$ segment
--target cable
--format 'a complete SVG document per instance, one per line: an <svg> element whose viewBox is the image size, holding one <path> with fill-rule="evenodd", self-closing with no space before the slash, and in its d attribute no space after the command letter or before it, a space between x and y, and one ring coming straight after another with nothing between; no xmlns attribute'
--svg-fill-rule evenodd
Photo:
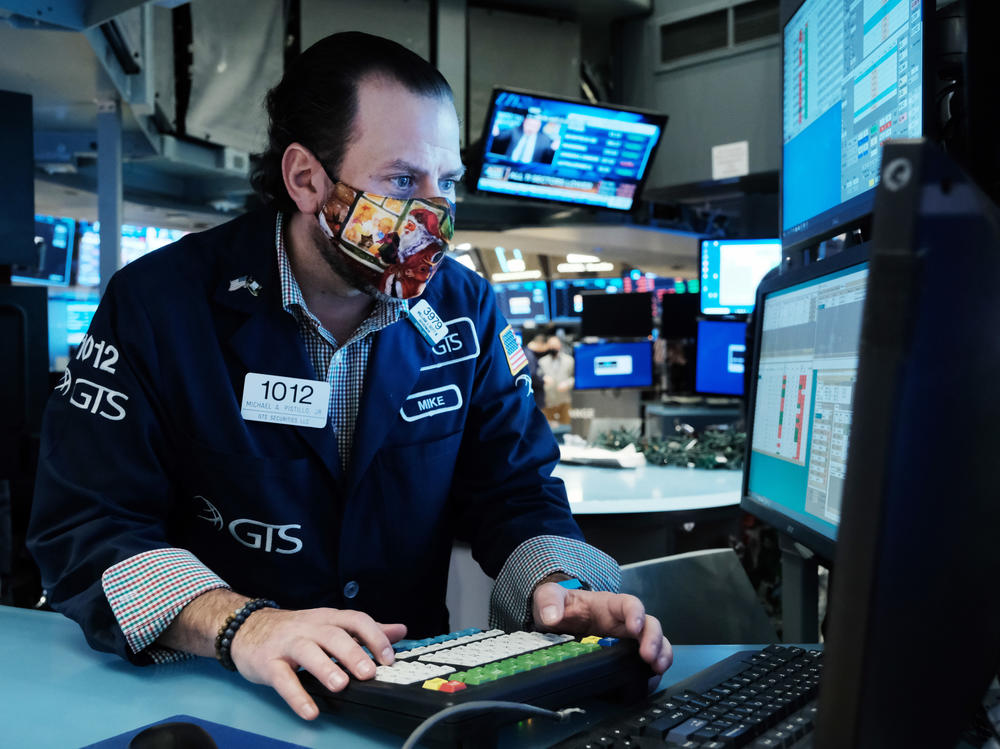
<svg viewBox="0 0 1000 749"><path fill-rule="evenodd" d="M420 739L438 723L457 714L490 710L504 710L522 712L534 716L546 717L558 721L564 720L570 715L576 713L584 714L586 712L579 708L568 708L558 711L547 710L532 705L506 701L481 700L448 707L432 715L419 724L409 736L401 749L414 749Z"/></svg>

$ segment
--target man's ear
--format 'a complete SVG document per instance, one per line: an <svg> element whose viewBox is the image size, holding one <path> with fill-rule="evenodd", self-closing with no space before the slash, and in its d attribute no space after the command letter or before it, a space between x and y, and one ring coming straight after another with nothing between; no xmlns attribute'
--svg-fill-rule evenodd
<svg viewBox="0 0 1000 749"><path fill-rule="evenodd" d="M316 156L309 149L294 141L286 149L282 158L282 174L286 190L300 212L311 215L316 214L322 207L331 186L331 181Z"/></svg>

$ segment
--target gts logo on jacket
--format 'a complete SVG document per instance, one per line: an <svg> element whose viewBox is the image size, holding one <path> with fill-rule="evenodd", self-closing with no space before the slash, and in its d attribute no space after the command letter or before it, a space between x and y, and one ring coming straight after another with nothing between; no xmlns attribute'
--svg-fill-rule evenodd
<svg viewBox="0 0 1000 749"><path fill-rule="evenodd" d="M290 534L291 530L301 529L301 524L269 524L246 518L232 520L228 525L228 529L233 538L248 548L283 554L295 554L303 548L302 540ZM220 531L225 524L218 509L204 496L198 495L193 498L201 501L205 507L197 517L210 523Z"/></svg>

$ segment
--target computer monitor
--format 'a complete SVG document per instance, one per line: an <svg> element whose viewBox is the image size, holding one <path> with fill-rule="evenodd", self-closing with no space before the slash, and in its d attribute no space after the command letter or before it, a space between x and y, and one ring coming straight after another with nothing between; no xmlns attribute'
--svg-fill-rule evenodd
<svg viewBox="0 0 1000 749"><path fill-rule="evenodd" d="M835 559L815 746L819 749L846 748L953 747L1000 663L1000 556L996 458L1000 450L1000 404L995 377L1000 370L1000 311L995 302L1000 276L1000 210L933 143L903 142L886 145L883 185L876 194L868 296L862 329L839 542ZM941 300L940 279L963 278L962 292Z"/></svg>
<svg viewBox="0 0 1000 749"><path fill-rule="evenodd" d="M919 137L930 114L932 94L924 84L925 74L932 66L925 38L925 19L931 18L936 4L927 0L863 0L783 0L781 7L783 49L782 82L781 237L786 253L839 233L852 226L872 211L873 189L879 180L882 145L887 138Z"/></svg>
<svg viewBox="0 0 1000 749"><path fill-rule="evenodd" d="M591 336L607 338L644 338L650 335L653 327L653 296L651 292L612 295L598 292L582 294L581 332L582 336Z"/></svg>
<svg viewBox="0 0 1000 749"><path fill-rule="evenodd" d="M700 307L699 294L695 293L674 294L664 293L660 298L661 316L660 337L670 340L695 338L697 333L697 321Z"/></svg>
<svg viewBox="0 0 1000 749"><path fill-rule="evenodd" d="M100 231L98 222L90 222L82 221L78 223L77 244L77 257L76 284L82 286L100 286Z"/></svg>
<svg viewBox="0 0 1000 749"><path fill-rule="evenodd" d="M522 325L527 322L536 323L545 323L549 321L549 296L546 281L526 281L520 282L494 283L493 289L502 313L509 322L516 325Z"/></svg>
<svg viewBox="0 0 1000 749"><path fill-rule="evenodd" d="M640 195L668 118L663 114L605 104L596 105L550 95L503 88L493 91L482 138L483 158L473 183L478 191L516 197L585 205L620 211L630 211Z"/></svg>
<svg viewBox="0 0 1000 749"><path fill-rule="evenodd" d="M62 371L82 341L99 304L99 296L95 294L65 292L57 294L50 294L48 301L48 321L49 365L50 371Z"/></svg>
<svg viewBox="0 0 1000 749"><path fill-rule="evenodd" d="M612 388L652 387L653 382L652 345L650 341L628 342L581 343L574 346L575 372L574 389L581 390Z"/></svg>
<svg viewBox="0 0 1000 749"><path fill-rule="evenodd" d="M754 357L748 413L748 441L742 507L807 547L827 562L833 559L842 502L862 318L868 278L867 247L862 245L804 268L795 269L761 282L758 292Z"/></svg>
<svg viewBox="0 0 1000 749"><path fill-rule="evenodd" d="M695 391L704 395L719 395L742 396L744 392L744 381L746 346L746 333L747 323L742 321L712 320L698 320L695 378Z"/></svg>
<svg viewBox="0 0 1000 749"><path fill-rule="evenodd" d="M748 314L753 310L757 286L766 273L782 262L782 248L779 239L728 239L724 240L702 240L700 253L701 291L700 303L702 315L735 315Z"/></svg>
<svg viewBox="0 0 1000 749"><path fill-rule="evenodd" d="M582 315L584 294L595 292L609 294L618 294L623 293L623 280L619 278L578 278L574 279L557 279L550 282L551 306L552 321L560 323L565 322L580 322Z"/></svg>
<svg viewBox="0 0 1000 749"><path fill-rule="evenodd" d="M69 286L75 228L73 219L36 215L34 241L35 261L28 265L14 265L11 272L13 281L50 286Z"/></svg>

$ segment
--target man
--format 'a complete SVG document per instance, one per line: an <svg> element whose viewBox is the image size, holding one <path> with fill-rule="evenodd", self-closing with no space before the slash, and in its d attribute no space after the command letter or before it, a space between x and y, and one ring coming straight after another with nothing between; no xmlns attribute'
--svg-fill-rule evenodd
<svg viewBox="0 0 1000 749"><path fill-rule="evenodd" d="M492 153L500 154L515 162L522 163L530 163L551 164L553 160L555 147L553 139L542 130L542 122L540 118L527 112L520 126L503 131L495 136L490 149Z"/></svg>
<svg viewBox="0 0 1000 749"><path fill-rule="evenodd" d="M575 383L574 358L562 351L562 340L555 334L547 339L547 350L545 355L539 357L539 368L543 376L546 404L543 412L552 424L565 425L571 423L570 410L572 398L572 391Z"/></svg>
<svg viewBox="0 0 1000 749"><path fill-rule="evenodd" d="M446 631L445 588L452 539L467 538L484 570L495 578L491 618L504 626L604 632L639 638L642 656L661 674L671 663L670 645L636 598L611 593L618 581L614 562L582 542L559 482L548 476L558 453L525 387L517 382L523 365L486 283L448 258L441 261L418 301L379 292L394 272L373 243L346 233L356 217L377 222L393 216L395 231L405 231L411 210L433 211L439 240L448 240L460 163L457 117L445 79L420 58L390 41L354 32L326 37L297 58L268 98L270 143L252 180L269 206L137 260L114 276L78 355L67 369L46 414L30 541L54 608L79 621L91 645L143 664L213 654L252 681L271 685L302 718L313 719L319 712L294 673L301 666L333 690L374 675L375 663L393 662L391 641ZM594 590L568 590L555 583L570 576ZM254 608L271 598L283 608Z"/></svg>

